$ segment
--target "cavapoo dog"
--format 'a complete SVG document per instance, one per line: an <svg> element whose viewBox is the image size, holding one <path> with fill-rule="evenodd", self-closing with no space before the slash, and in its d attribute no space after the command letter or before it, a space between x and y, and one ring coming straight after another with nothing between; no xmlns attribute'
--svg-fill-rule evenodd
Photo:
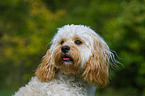
<svg viewBox="0 0 145 96"><path fill-rule="evenodd" d="M14 96L94 96L95 94L96 87L105 87L108 81L108 73L109 69L110 59L113 59L114 55L113 54L110 50L108 46L102 38L93 30L89 27L82 25L75 25L71 24L73 25L66 25L62 28L58 28L58 31L54 37L51 42L52 43L51 48L47 50L46 54L43 58L42 62L38 67L35 73L36 76L32 77L29 83L23 87L20 88L18 92L16 92Z"/></svg>

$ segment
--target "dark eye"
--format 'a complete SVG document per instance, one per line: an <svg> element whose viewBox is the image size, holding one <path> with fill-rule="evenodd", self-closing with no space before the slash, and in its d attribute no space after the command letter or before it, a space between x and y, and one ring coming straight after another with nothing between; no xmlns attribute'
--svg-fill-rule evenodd
<svg viewBox="0 0 145 96"><path fill-rule="evenodd" d="M65 41L61 41L61 46L64 42Z"/></svg>
<svg viewBox="0 0 145 96"><path fill-rule="evenodd" d="M75 44L79 45L83 43L79 40L77 40L76 39Z"/></svg>

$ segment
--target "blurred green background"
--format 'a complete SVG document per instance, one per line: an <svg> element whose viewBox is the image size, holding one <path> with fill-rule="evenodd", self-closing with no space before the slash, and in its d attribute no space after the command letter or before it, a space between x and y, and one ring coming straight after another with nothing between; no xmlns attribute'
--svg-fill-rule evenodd
<svg viewBox="0 0 145 96"><path fill-rule="evenodd" d="M145 96L145 0L0 0L0 96L11 96L20 87L25 85L30 79L34 74L35 70L40 63L43 56L50 45L48 44L51 40L59 27L68 24L81 24L91 26L91 28L97 31L97 33L101 35L110 47L111 49L116 51L116 52L120 58L115 58L125 66L118 64L118 67L110 69L110 82L107 87L103 88L98 88L96 92L96 96Z"/></svg>

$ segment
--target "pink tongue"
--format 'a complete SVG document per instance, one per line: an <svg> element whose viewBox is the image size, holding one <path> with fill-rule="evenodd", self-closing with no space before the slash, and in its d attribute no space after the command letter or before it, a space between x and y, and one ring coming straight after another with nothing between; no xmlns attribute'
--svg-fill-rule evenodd
<svg viewBox="0 0 145 96"><path fill-rule="evenodd" d="M71 58L63 58L63 60L69 60Z"/></svg>

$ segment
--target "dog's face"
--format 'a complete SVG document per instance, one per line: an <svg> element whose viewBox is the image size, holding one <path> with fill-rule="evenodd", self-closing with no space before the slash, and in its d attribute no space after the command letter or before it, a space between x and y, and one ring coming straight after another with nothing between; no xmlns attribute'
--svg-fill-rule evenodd
<svg viewBox="0 0 145 96"><path fill-rule="evenodd" d="M75 74L81 71L85 68L87 63L89 59L92 54L91 50L92 38L87 32L89 30L84 30L84 27L76 26L66 26L58 30L58 32L54 37L54 39L52 41L52 45L50 49L50 51L52 55L52 59L53 65L57 68L59 68L62 72L67 73L71 73Z"/></svg>
<svg viewBox="0 0 145 96"><path fill-rule="evenodd" d="M109 50L109 48L102 38L91 29L88 27L81 25L67 25L63 27L58 29L58 31L54 37L52 41L52 44L50 48L44 57L42 62L36 71L36 74L39 79L41 79L41 81L48 80L52 80L50 79L54 78L56 69L58 69L66 74L82 74L82 77L86 80L92 84L102 85L106 85L107 84L108 70L109 63L109 59L112 53Z"/></svg>

